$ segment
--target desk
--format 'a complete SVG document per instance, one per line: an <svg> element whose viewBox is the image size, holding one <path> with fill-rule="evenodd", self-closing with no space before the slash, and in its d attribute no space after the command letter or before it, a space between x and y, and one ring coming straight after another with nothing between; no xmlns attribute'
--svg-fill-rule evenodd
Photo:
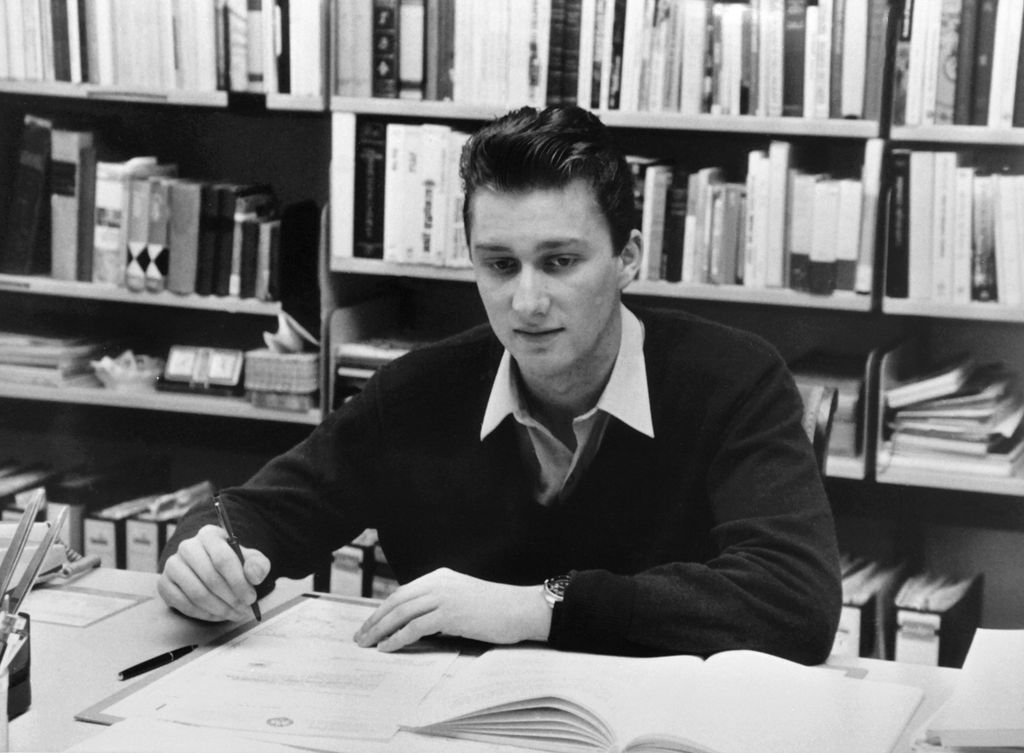
<svg viewBox="0 0 1024 753"><path fill-rule="evenodd" d="M12 751L61 751L103 730L101 726L75 721L72 716L126 686L116 678L117 670L174 647L194 643L205 644L235 627L236 623L210 624L190 620L170 611L156 593L155 574L100 568L73 582L76 587L147 597L143 602L82 629L34 621L32 625L32 707L10 725L10 742ZM830 661L837 669L847 668L864 672L869 679L917 685L924 689L926 698L912 719L897 750L907 751L913 734L952 692L959 670L859 658ZM305 584L280 580L276 589L261 603L265 612L303 591ZM144 676L128 682L145 681ZM31 613L31 600L25 603Z"/></svg>

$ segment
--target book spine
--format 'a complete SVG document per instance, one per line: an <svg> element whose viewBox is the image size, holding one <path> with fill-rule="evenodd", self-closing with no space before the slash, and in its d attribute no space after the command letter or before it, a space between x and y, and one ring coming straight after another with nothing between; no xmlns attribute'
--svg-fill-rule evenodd
<svg viewBox="0 0 1024 753"><path fill-rule="evenodd" d="M182 180L170 183L169 200L170 204L169 245L169 255L166 287L172 292L184 295L194 293L196 289L202 198L202 183Z"/></svg>
<svg viewBox="0 0 1024 753"><path fill-rule="evenodd" d="M372 50L373 70L372 96L384 98L398 98L400 89L398 63L399 65L399 0L373 0L374 6Z"/></svg>
<svg viewBox="0 0 1024 753"><path fill-rule="evenodd" d="M988 113L991 92L992 70L992 59L994 50L996 27L997 0L979 0L977 28L975 40L975 61L974 78L972 84L972 103L970 125L987 125Z"/></svg>
<svg viewBox="0 0 1024 753"><path fill-rule="evenodd" d="M144 268L144 284L146 291L159 292L166 288L166 280L169 270L169 233L170 211L169 198L170 186L175 179L160 177L150 178L151 192L149 209L150 215L146 250L147 262Z"/></svg>
<svg viewBox="0 0 1024 753"><path fill-rule="evenodd" d="M955 172L953 220L954 229L952 269L952 299L954 303L964 304L971 302L972 252L973 235L972 230L973 204L973 185L974 169L970 167L957 167Z"/></svg>
<svg viewBox="0 0 1024 753"><path fill-rule="evenodd" d="M969 124L974 93L975 62L979 5L978 0L963 0L957 39L957 53L956 67L957 75L955 84L953 114L953 123L960 125Z"/></svg>
<svg viewBox="0 0 1024 753"><path fill-rule="evenodd" d="M834 179L824 179L815 184L814 219L810 252L809 277L809 291L815 294L831 294L836 288L836 255L837 229L839 214L840 188L839 181Z"/></svg>
<svg viewBox="0 0 1024 753"><path fill-rule="evenodd" d="M48 120L29 115L24 117L13 187L4 229L3 245L0 249L0 272L15 274L45 273L49 271L50 259L49 234L50 230L49 203L47 191L51 146L52 123Z"/></svg>
<svg viewBox="0 0 1024 753"><path fill-rule="evenodd" d="M934 204L934 170L935 156L933 152L923 151L913 151L910 155L908 222L909 231L908 262L908 297L915 300L928 300L931 294L932 260L932 235Z"/></svg>
<svg viewBox="0 0 1024 753"><path fill-rule="evenodd" d="M914 0L904 0L897 22L897 32L893 66L892 99L891 118L894 125L903 125L907 123L906 112L909 81L909 73L910 51L912 38L914 9Z"/></svg>
<svg viewBox="0 0 1024 753"><path fill-rule="evenodd" d="M907 298L909 293L908 283L909 263L909 211L910 151L903 149L897 149L892 151L890 184L888 188L889 202L889 216L885 258L885 295L892 298Z"/></svg>
<svg viewBox="0 0 1024 753"><path fill-rule="evenodd" d="M975 176L973 184L973 243L971 263L971 299L978 301L995 301L999 299L997 285L994 236L993 177L987 176Z"/></svg>
<svg viewBox="0 0 1024 753"><path fill-rule="evenodd" d="M399 0L398 31L398 61L399 97L404 99L419 100L424 99L424 83L425 25L426 21L424 0Z"/></svg>
<svg viewBox="0 0 1024 753"><path fill-rule="evenodd" d="M868 11L868 23L866 52L863 118L869 121L880 121L883 117L883 101L887 74L891 70L886 65L893 59L890 50L895 49L891 37L894 24L895 10L888 0L870 0Z"/></svg>
<svg viewBox="0 0 1024 753"><path fill-rule="evenodd" d="M355 148L355 199L353 211L355 225L353 255L359 258L383 259L386 158L386 124L378 121L364 121L359 123Z"/></svg>
<svg viewBox="0 0 1024 753"><path fill-rule="evenodd" d="M50 185L51 199L51 276L56 279L78 280L79 256L87 252L93 212L90 206L95 186L95 150L91 133L56 129L52 132Z"/></svg>
<svg viewBox="0 0 1024 753"><path fill-rule="evenodd" d="M785 0L783 82L783 116L803 116L804 98L804 67L806 32L806 18L807 0Z"/></svg>
<svg viewBox="0 0 1024 753"><path fill-rule="evenodd" d="M960 34L962 0L943 0L941 12L940 29L938 42L939 48L939 64L937 68L937 78L934 122L943 126L954 123L954 112L956 104L956 86L960 75L957 68L958 60L957 50Z"/></svg>
<svg viewBox="0 0 1024 753"><path fill-rule="evenodd" d="M124 262L123 280L119 284L133 291L145 290L145 268L148 264L147 248L152 185L146 176L139 175L127 178L127 197L126 256Z"/></svg>

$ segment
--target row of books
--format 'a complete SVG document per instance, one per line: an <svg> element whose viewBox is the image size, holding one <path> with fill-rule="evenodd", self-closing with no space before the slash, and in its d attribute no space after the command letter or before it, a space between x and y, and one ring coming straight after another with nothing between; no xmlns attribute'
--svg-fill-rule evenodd
<svg viewBox="0 0 1024 753"><path fill-rule="evenodd" d="M462 186L458 175L459 157L469 134L438 124L413 125L366 120L359 123L358 131L335 139L333 163L354 166L353 235L339 240L340 256L383 259L390 262L460 267L469 266L469 254L462 218ZM335 116L335 122L354 123L354 117Z"/></svg>
<svg viewBox="0 0 1024 753"><path fill-rule="evenodd" d="M494 0L334 0L334 93L344 96L404 97L473 102L571 103L602 109L774 116L879 118L889 12L887 0L860 3L758 0L748 3L687 0Z"/></svg>
<svg viewBox="0 0 1024 753"><path fill-rule="evenodd" d="M870 293L879 176L881 169L881 141L868 140L861 177L851 177L811 171L801 167L799 149L789 142L773 140L768 148L749 151L744 181L728 181L725 167L711 166L692 171L662 164L636 166L644 187L638 191L646 258L639 279L770 288L784 287L819 294L830 294L837 290Z"/></svg>
<svg viewBox="0 0 1024 753"><path fill-rule="evenodd" d="M977 575L964 577L936 572L909 573L905 563L883 562L865 557L843 554L841 558L843 605L832 651L832 657L863 656L929 665L959 667L963 662L981 615L983 576Z"/></svg>
<svg viewBox="0 0 1024 753"><path fill-rule="evenodd" d="M5 0L0 8L0 79L88 83L134 90L232 91L323 96L322 10L319 2L279 0L50 0Z"/></svg>
<svg viewBox="0 0 1024 753"><path fill-rule="evenodd" d="M1024 57L1020 56L1024 4L1019 0L907 0L903 5L896 45L892 119L895 125L967 124L1006 128L1024 125Z"/></svg>
<svg viewBox="0 0 1024 753"><path fill-rule="evenodd" d="M178 177L175 164L160 164L154 156L140 156L121 161L98 161L96 135L91 131L56 128L47 120L29 115L25 120L21 148L0 256L0 271L11 274L49 274L52 278L121 286L130 290L279 300L281 229L286 216L269 185L207 181Z"/></svg>
<svg viewBox="0 0 1024 753"><path fill-rule="evenodd" d="M784 287L824 294L842 290L870 293L882 152L882 140L868 139L861 177L840 177L801 169L798 148L786 141L772 141L768 149L753 150L748 157L748 170L744 182L727 181L725 168L712 166L691 171L649 158L631 157L639 222L645 241L645 261L639 277L644 280L741 285L755 288ZM469 258L462 221L462 197L457 175L459 154L466 135L442 125L385 124L369 120L360 122L355 138L335 141L335 163L354 161L354 231L351 243L339 243L335 254L342 257L376 258L398 263L468 266ZM342 154L345 148L354 148L354 155ZM342 113L335 120L349 120Z"/></svg>
<svg viewBox="0 0 1024 753"><path fill-rule="evenodd" d="M893 151L886 294L891 297L951 303L990 302L1017 307L1024 303L1024 266L1020 240L1024 235L1024 175L986 169L968 164L969 155L952 151L913 151L898 149Z"/></svg>
<svg viewBox="0 0 1024 753"><path fill-rule="evenodd" d="M1024 405L1018 374L999 362L982 362L969 353L955 356L887 387L884 393L885 406L884 451L888 457L887 462L906 465L933 463L931 467L1008 476L1019 474L1024 464Z"/></svg>

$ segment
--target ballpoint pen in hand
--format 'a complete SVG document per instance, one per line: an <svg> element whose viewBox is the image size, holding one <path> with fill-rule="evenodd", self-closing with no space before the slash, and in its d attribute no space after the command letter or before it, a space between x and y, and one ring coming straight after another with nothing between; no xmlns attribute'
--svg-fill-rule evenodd
<svg viewBox="0 0 1024 753"><path fill-rule="evenodd" d="M232 529L226 510L218 499L213 502L218 515L221 526L227 534L227 541L237 556L244 569L244 559L239 542ZM257 601L254 601L251 606L254 617L258 621L262 620L260 609Z"/></svg>

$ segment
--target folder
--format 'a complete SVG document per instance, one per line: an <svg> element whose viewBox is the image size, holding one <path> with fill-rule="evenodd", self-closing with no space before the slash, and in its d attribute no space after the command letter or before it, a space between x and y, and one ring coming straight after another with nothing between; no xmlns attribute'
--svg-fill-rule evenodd
<svg viewBox="0 0 1024 753"><path fill-rule="evenodd" d="M897 594L894 603L896 610L896 627L894 643L894 657L896 661L951 667L961 667L968 651L972 637L980 621L984 577L980 574L960 580L934 575L922 574L909 579Z"/></svg>
<svg viewBox="0 0 1024 753"><path fill-rule="evenodd" d="M161 496L153 494L124 501L97 511L86 516L83 527L83 554L98 556L102 566L125 569L126 563L126 521L146 508Z"/></svg>

